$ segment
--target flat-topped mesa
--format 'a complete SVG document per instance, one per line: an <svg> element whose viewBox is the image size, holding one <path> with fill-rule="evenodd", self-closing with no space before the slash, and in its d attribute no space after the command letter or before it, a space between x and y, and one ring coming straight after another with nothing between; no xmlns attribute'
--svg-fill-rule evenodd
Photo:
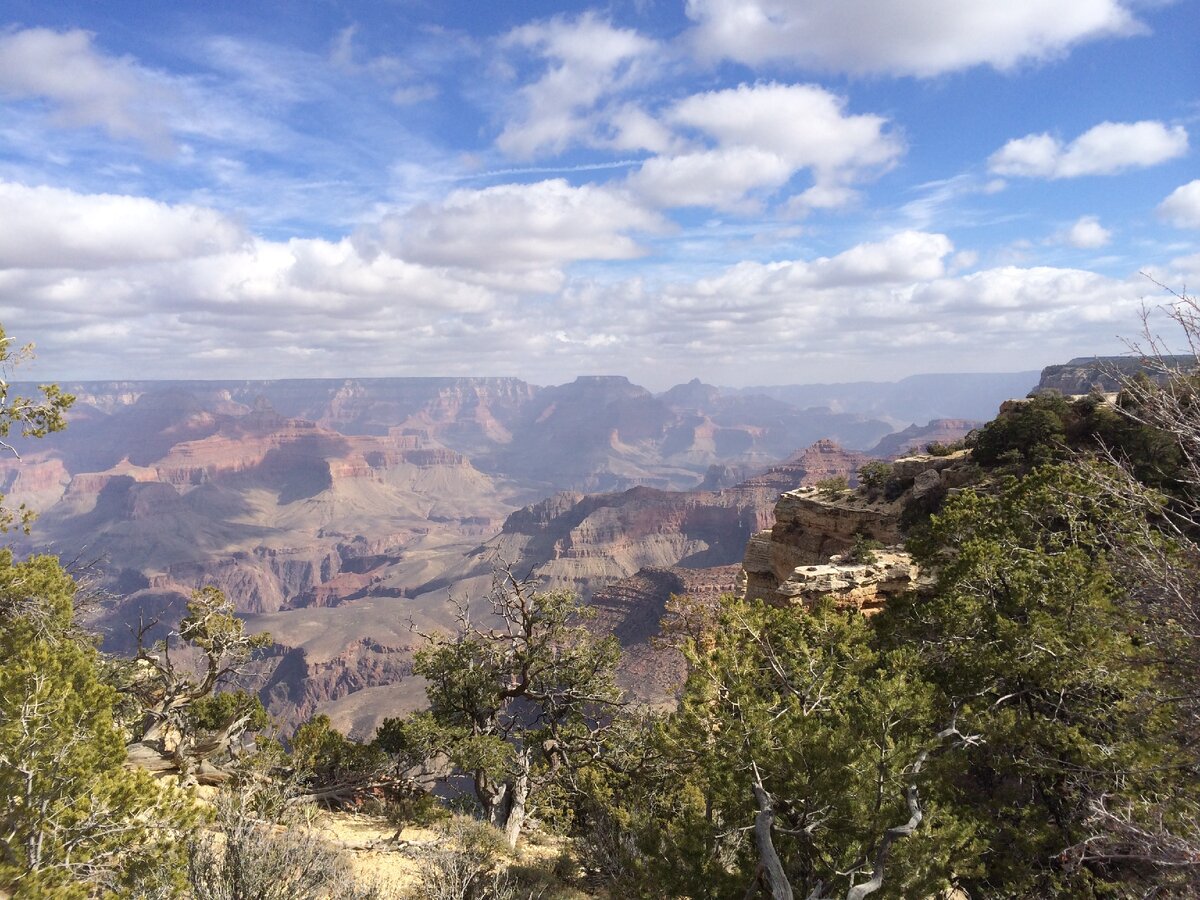
<svg viewBox="0 0 1200 900"><path fill-rule="evenodd" d="M811 487L782 493L775 507L775 526L750 537L743 562L746 599L757 599L775 606L811 606L824 597L831 597L836 604L855 608L867 613L880 609L887 599L920 587L922 579L910 555L902 549L902 515L907 503L965 483L964 470L969 465L965 451L947 456L914 456L895 461L891 480L901 491L893 500L872 499L865 490L834 492ZM870 552L870 562L851 560L849 552L866 540L884 548Z"/></svg>
<svg viewBox="0 0 1200 900"><path fill-rule="evenodd" d="M1196 368L1197 362L1195 356L1168 356L1154 360L1147 360L1137 357L1097 357L1077 357L1064 364L1047 366L1042 371L1039 383L1034 389L1034 394L1054 389L1066 396L1086 395L1094 392L1111 393L1122 389L1124 379L1141 374L1160 382L1167 376L1163 369L1190 371Z"/></svg>

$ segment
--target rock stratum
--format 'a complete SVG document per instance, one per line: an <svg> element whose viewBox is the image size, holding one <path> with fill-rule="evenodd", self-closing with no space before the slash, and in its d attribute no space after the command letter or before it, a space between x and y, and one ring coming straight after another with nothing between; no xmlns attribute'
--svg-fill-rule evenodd
<svg viewBox="0 0 1200 900"><path fill-rule="evenodd" d="M1164 368L1187 371L1195 368L1196 360L1193 356L1168 356L1155 360L1147 360L1137 357L1097 357L1077 357L1066 363L1048 366L1042 370L1035 392L1056 391L1067 396L1085 395L1093 392L1112 393L1120 390L1122 379L1140 374L1144 374L1156 380L1164 380Z"/></svg>
<svg viewBox="0 0 1200 900"><path fill-rule="evenodd" d="M571 588L596 603L633 651L630 685L645 684L648 695L665 696L670 677L657 681L646 630L672 589L696 593L701 582L725 590L751 536L772 527L778 495L830 477L852 477L892 426L882 418L801 406L779 398L729 393L695 381L656 395L619 377L584 377L564 386L538 387L515 379L480 378L74 383L62 387L78 396L67 431L38 442L17 442L22 458L0 461L0 487L10 504L26 503L42 515L20 551L48 550L89 569L113 598L100 606L95 619L113 648L128 647L128 623L158 618L164 630L177 620L192 589L213 583L227 592L255 629L270 631L275 642L264 664L261 693L270 710L289 725L321 710L362 736L380 719L419 703L423 688L411 677L411 621L426 630L448 627L447 597L485 596L496 561L508 562L549 586ZM604 591L629 582L625 606Z"/></svg>
<svg viewBox="0 0 1200 900"><path fill-rule="evenodd" d="M781 607L797 606L808 607L824 599L869 614L877 611L892 597L922 588L925 583L910 555L902 549L904 511L911 503L961 487L972 478L972 465L965 450L946 456L920 455L895 460L891 478L897 489L892 500L862 491L833 492L809 487L783 493L775 506L773 526L750 537L743 561L745 577L743 596ZM867 559L855 558L856 545L869 540L877 549L866 550Z"/></svg>

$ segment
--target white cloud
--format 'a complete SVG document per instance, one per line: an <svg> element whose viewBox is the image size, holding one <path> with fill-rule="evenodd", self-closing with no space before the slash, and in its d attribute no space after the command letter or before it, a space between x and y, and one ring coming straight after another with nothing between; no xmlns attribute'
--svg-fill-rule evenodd
<svg viewBox="0 0 1200 900"><path fill-rule="evenodd" d="M676 285L668 291L667 303L680 309L712 312L714 308L741 309L778 305L779 298L807 293L811 297L820 292L870 286L895 285L938 278L945 274L944 259L953 249L951 241L943 234L905 231L879 242L859 244L831 257L770 263L742 262L713 277L703 278L690 285Z"/></svg>
<svg viewBox="0 0 1200 900"><path fill-rule="evenodd" d="M631 187L662 206L710 205L733 209L745 206L745 195L756 190L776 190L802 169L812 170L814 185L792 204L802 209L844 205L856 196L846 185L868 173L891 165L901 152L901 142L886 130L887 120L880 116L846 114L844 99L817 86L763 83L691 95L665 112L663 121L682 129L699 132L718 146L649 159L630 179Z"/></svg>
<svg viewBox="0 0 1200 900"><path fill-rule="evenodd" d="M617 28L588 11L573 21L562 17L517 27L504 38L502 46L525 48L547 62L547 70L535 81L522 87L518 93L520 109L514 121L509 122L496 141L500 149L511 156L527 159L542 153L558 153L576 141L589 139L600 123L595 114L596 104L636 78L637 64L650 56L658 44L633 30Z"/></svg>
<svg viewBox="0 0 1200 900"><path fill-rule="evenodd" d="M1200 179L1196 179L1175 189L1157 208L1158 215L1179 228L1200 228Z"/></svg>
<svg viewBox="0 0 1200 900"><path fill-rule="evenodd" d="M1076 44L1109 36L1128 35L1144 31L1123 0L1011 0L1003 3L956 0L687 0L686 13L696 24L692 37L701 54L729 58L751 65L774 62L800 67L860 74L883 73L926 77L979 65L1008 70L1020 64L1058 58Z"/></svg>
<svg viewBox="0 0 1200 900"><path fill-rule="evenodd" d="M1096 249L1106 246L1111 242L1112 232L1101 225L1097 217L1093 216L1082 216L1060 235L1061 240L1073 247L1080 249Z"/></svg>
<svg viewBox="0 0 1200 900"><path fill-rule="evenodd" d="M55 109L54 117L61 124L72 127L100 127L114 137L135 139L160 152L170 150L171 141L161 115L168 100L166 91L146 72L129 59L106 56L94 48L91 34L80 30L57 32L42 27L0 33L0 94L18 98L34 98L48 100Z"/></svg>
<svg viewBox="0 0 1200 900"><path fill-rule="evenodd" d="M456 190L438 203L421 205L403 214L388 217L379 228L380 241L394 254L424 264L453 266L489 272L551 270L571 261L630 259L644 254L630 232L665 230L667 222L620 191L600 186L573 187L561 178L529 184L505 184L478 190Z"/></svg>
<svg viewBox="0 0 1200 900"><path fill-rule="evenodd" d="M844 99L816 85L762 83L693 95L678 103L667 115L668 121L705 132L724 146L754 147L776 154L798 168L811 168L822 173L883 165L892 162L900 151L899 142L884 130L888 120L878 115L846 115Z"/></svg>
<svg viewBox="0 0 1200 900"><path fill-rule="evenodd" d="M173 206L139 197L104 194L81 194L60 188L34 187L0 181L0 268L94 268L123 263L171 260L215 254L233 249L245 243L249 237L239 225L213 209L188 205Z"/></svg>
<svg viewBox="0 0 1200 900"><path fill-rule="evenodd" d="M629 179L630 188L651 202L663 207L710 206L734 210L751 208L745 201L747 193L759 189L775 189L787 183L796 168L776 154L751 147L733 147L649 159Z"/></svg>
<svg viewBox="0 0 1200 900"><path fill-rule="evenodd" d="M395 246L361 239L273 241L255 237L211 254L184 242L178 252L153 259L130 242L127 255L106 247L105 268L0 268L0 321L24 339L32 339L55 368L47 377L229 377L511 373L546 384L581 370L614 371L652 382L695 374L696 359L704 359L705 378L738 384L786 370L793 379L821 377L818 367L834 360L875 374L879 367L912 369L914 355L928 354L940 366L1011 368L1031 344L1065 357L1110 349L1111 335L1136 324L1136 300L1146 288L1073 269L1002 267L956 276L948 266L963 264L946 235L909 230L821 257L734 264L704 278L649 283L640 277L606 282L560 274L551 297L536 293L539 274L569 258L619 257L639 250L616 226L638 210L619 195L547 182L500 191L462 192L453 203L414 211L410 231L397 231ZM445 262L416 256L459 227L468 233L446 250ZM494 208L513 213L509 237L485 230ZM606 210L606 218L580 224L571 217L587 209ZM60 198L49 197L47 209L68 212ZM56 238L63 247L83 240Z"/></svg>
<svg viewBox="0 0 1200 900"><path fill-rule="evenodd" d="M1010 141L989 158L989 168L994 173L1007 176L1053 178L1069 178L1090 175L1107 175L1131 168L1149 167L1185 155L1188 147L1188 134L1182 125L1169 127L1160 122L1151 120L1131 123L1104 122L1093 127L1068 144L1049 134L1033 134Z"/></svg>

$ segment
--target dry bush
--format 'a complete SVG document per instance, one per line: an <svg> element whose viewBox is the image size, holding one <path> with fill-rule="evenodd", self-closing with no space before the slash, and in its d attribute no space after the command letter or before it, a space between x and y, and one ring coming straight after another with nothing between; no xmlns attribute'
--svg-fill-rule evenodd
<svg viewBox="0 0 1200 900"><path fill-rule="evenodd" d="M188 882L195 900L382 900L387 896L380 887L355 883L346 854L329 843L315 828L304 807L281 802L274 787L242 788L224 790L215 798L212 826L198 833L188 847Z"/></svg>
<svg viewBox="0 0 1200 900"><path fill-rule="evenodd" d="M445 824L441 830L442 839L435 844L421 849L418 857L422 867L421 883L409 894L408 900L537 900L545 893L542 887L523 885L506 868L508 849L503 832L483 822L460 816Z"/></svg>

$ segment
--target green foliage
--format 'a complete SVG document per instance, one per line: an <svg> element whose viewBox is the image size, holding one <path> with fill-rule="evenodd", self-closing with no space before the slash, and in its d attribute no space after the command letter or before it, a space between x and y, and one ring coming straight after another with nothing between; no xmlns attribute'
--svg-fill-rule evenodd
<svg viewBox="0 0 1200 900"><path fill-rule="evenodd" d="M937 441L934 441L927 444L924 451L929 455L937 457L945 457L950 455L964 446L960 443L951 443L949 444Z"/></svg>
<svg viewBox="0 0 1200 900"><path fill-rule="evenodd" d="M1172 675L1160 654L1165 639L1129 606L1108 563L1113 546L1150 555L1163 549L1140 511L1101 490L1114 473L1078 465L1045 467L952 497L911 547L938 582L930 593L897 599L871 620L823 604L805 613L726 599L719 619L689 644L690 675L678 711L624 738L626 758L585 778L587 801L577 806L576 826L586 859L626 896L740 897L756 875L761 856L750 832L757 818L756 780L769 797L774 844L797 897L824 883L821 896L840 896L869 877L885 831L908 820L905 792L915 782L923 819L912 835L892 844L880 897L929 897L954 887L983 897L1137 897L1153 887L1184 889L1180 868L1157 868L1131 856L1089 854L1100 809L1119 809L1131 828L1187 820L1199 800L1193 760L1174 717Z"/></svg>
<svg viewBox="0 0 1200 900"><path fill-rule="evenodd" d="M870 494L877 495L883 492L893 473L893 465L882 461L872 461L863 465L858 472L858 481Z"/></svg>
<svg viewBox="0 0 1200 900"><path fill-rule="evenodd" d="M843 564L856 565L869 565L875 563L878 559L876 551L882 550L884 546L881 542L860 533L855 533L851 548L842 555Z"/></svg>
<svg viewBox="0 0 1200 900"><path fill-rule="evenodd" d="M1003 464L1010 459L1031 465L1037 465L1067 458L1067 423L1073 418L1071 404L1059 394L1045 393L1034 397L1024 402L1011 404L979 431L972 452L975 461L985 466Z"/></svg>
<svg viewBox="0 0 1200 900"><path fill-rule="evenodd" d="M824 500L833 501L838 499L850 490L849 484L846 478L842 476L835 476L819 480L814 486Z"/></svg>
<svg viewBox="0 0 1200 900"><path fill-rule="evenodd" d="M387 719L376 736L376 745L407 764L421 764L443 758L469 777L479 809L493 824L507 828L510 842L515 842L525 814L525 802L535 802L597 752L598 733L620 699L613 677L618 651L614 638L599 639L579 622L586 612L575 596L567 592L538 592L510 577L493 591L492 606L500 627L485 630L473 625L464 611L458 632L448 638L434 638L414 656L414 673L425 677L429 709L401 720Z"/></svg>
<svg viewBox="0 0 1200 900"><path fill-rule="evenodd" d="M954 811L988 847L976 874L959 873L971 896L1098 896L1116 892L1137 873L1115 864L1070 865L1073 851L1091 834L1089 820L1096 798L1160 797L1185 784L1195 789L1174 741L1165 681L1148 650L1138 619L1123 602L1106 560L1105 548L1115 541L1131 546L1145 539L1141 522L1097 488L1101 479L1075 466L1041 467L1020 480L1011 477L996 494L966 491L949 500L926 534L912 545L923 565L939 572L933 596L891 603L875 624L888 647L921 649L916 666L965 728L980 736L980 742L949 758L928 794L941 808Z"/></svg>
<svg viewBox="0 0 1200 900"><path fill-rule="evenodd" d="M245 730L249 732L261 731L270 725L270 719L260 699L255 695L241 689L232 691L224 691L200 698L188 705L185 714L187 730L192 733L217 732L222 730L231 720L246 719Z"/></svg>
<svg viewBox="0 0 1200 900"><path fill-rule="evenodd" d="M74 396L62 393L58 386L53 384L40 386L41 398L32 398L10 395L8 373L14 368L32 358L33 344L16 349L11 346L12 342L0 325L0 448L16 453L6 440L15 428L22 437L39 438L66 428L65 414L74 401ZM5 533L17 526L28 533L36 513L22 505L14 511L3 506L3 495L0 493L0 533Z"/></svg>
<svg viewBox="0 0 1200 900"><path fill-rule="evenodd" d="M348 778L376 773L386 767L388 761L386 752L377 745L365 744L351 740L334 728L328 716L321 713L298 726L291 740L291 761L295 772L310 784L316 786L331 785Z"/></svg>
<svg viewBox="0 0 1200 900"><path fill-rule="evenodd" d="M822 881L831 895L843 895L852 881L863 881L863 866L887 828L908 820L905 798L910 769L923 751L938 751L939 712L935 688L921 680L913 651L878 652L869 622L856 613L822 605L805 615L727 598L715 633L720 639L694 644L688 654L693 666L679 710L651 743L664 758L650 775L634 776L611 791L607 802L618 807L608 831L628 834L618 865L630 890L640 896L740 897L755 876L760 857L748 829L755 822L755 779L772 795L776 817L775 843L797 896L804 896ZM925 832L897 846L890 863L891 896L931 896L947 886L951 869L967 867L976 849L970 827L962 827L949 812L938 816L937 839Z"/></svg>
<svg viewBox="0 0 1200 900"><path fill-rule="evenodd" d="M1137 401L1127 393L1119 395L1116 407L1100 396L1089 396L1070 401L1056 393L1044 393L1023 402L1005 405L998 416L975 434L972 458L986 467L1013 466L1026 470L1033 466L1069 460L1076 451L1094 451L1101 447L1108 448L1130 463L1134 473L1142 482L1164 490L1173 490L1178 484L1184 460L1178 443L1165 432L1137 422Z"/></svg>
<svg viewBox="0 0 1200 900"><path fill-rule="evenodd" d="M199 649L210 660L246 659L252 651L269 646L272 640L267 632L246 635L243 621L237 616L232 602L217 586L209 585L194 592L187 604L187 614L180 622L179 635L187 643Z"/></svg>
<svg viewBox="0 0 1200 900"><path fill-rule="evenodd" d="M147 773L125 769L125 737L112 721L116 691L101 680L97 650L71 625L74 583L53 557L37 557L17 563L8 549L0 550L0 889L14 890L18 896L68 898L115 892L122 895L169 884L181 865L179 835L195 821L191 803L181 793L160 787Z"/></svg>

